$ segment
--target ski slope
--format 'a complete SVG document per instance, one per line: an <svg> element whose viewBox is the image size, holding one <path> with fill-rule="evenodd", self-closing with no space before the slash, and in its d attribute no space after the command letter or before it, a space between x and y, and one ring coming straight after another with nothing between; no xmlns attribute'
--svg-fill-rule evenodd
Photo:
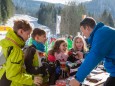
<svg viewBox="0 0 115 86"><path fill-rule="evenodd" d="M4 25L8 26L13 27L13 21L19 19L24 19L30 22L30 26L31 25L33 29L36 28L40 28L45 30L47 34L47 36L50 36L50 29L46 26L39 24L37 22L38 19L34 17L32 17L28 15L19 14L15 14L14 16L9 19L8 20L6 24ZM0 32L0 40L4 38L6 33L7 32L1 31Z"/></svg>

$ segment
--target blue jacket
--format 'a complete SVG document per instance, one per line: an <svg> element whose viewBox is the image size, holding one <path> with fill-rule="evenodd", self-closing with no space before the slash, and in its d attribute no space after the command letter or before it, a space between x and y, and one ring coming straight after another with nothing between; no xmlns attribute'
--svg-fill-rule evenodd
<svg viewBox="0 0 115 86"><path fill-rule="evenodd" d="M104 64L105 67L107 72L111 74L109 75L115 77L115 63L114 65L115 61L115 29L111 27L107 26L102 23L98 23L91 34L89 38L89 42L91 46L91 48L88 54L86 55L85 60L78 70L78 72L76 74L76 80L80 81L78 82L83 82L86 77L93 69L94 68L96 67L98 63L104 59L105 59Z"/></svg>

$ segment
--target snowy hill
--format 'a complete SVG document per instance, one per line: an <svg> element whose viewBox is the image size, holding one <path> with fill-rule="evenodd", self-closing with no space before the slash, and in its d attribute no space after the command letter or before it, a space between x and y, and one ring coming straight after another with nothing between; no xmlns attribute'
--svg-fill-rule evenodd
<svg viewBox="0 0 115 86"><path fill-rule="evenodd" d="M13 21L17 19L24 19L29 21L31 25L31 22L37 22L37 18L32 17L27 15L15 14L14 16L9 19L8 20L6 25L9 26L13 27ZM32 27L34 28L33 24ZM35 24L35 25L39 26L36 24Z"/></svg>
<svg viewBox="0 0 115 86"><path fill-rule="evenodd" d="M29 15L15 14L14 16L9 19L8 20L6 24L6 26L14 27L13 26L13 21L17 19L23 19L28 20L33 28L39 28L43 29L47 31L50 31L48 27L37 23L37 21L38 19L34 17L29 16Z"/></svg>
<svg viewBox="0 0 115 86"><path fill-rule="evenodd" d="M47 34L48 37L50 37L50 29L48 27L37 23L37 18L32 17L28 15L15 14L14 16L9 19L8 20L6 24L4 25L8 26L13 27L13 21L17 19L24 19L29 21L33 29L36 28L40 28L45 30ZM6 33L7 32L1 31L0 31L0 40L4 38Z"/></svg>

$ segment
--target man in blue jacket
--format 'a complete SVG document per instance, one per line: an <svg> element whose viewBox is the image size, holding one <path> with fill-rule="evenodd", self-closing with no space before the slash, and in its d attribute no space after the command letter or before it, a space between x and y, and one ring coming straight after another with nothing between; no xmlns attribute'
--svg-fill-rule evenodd
<svg viewBox="0 0 115 86"><path fill-rule="evenodd" d="M75 79L72 79L69 84L72 86L80 86L80 83L82 83L89 73L96 67L99 62L101 62L104 58L104 66L107 72L111 74L110 75L104 84L104 86L115 86L115 29L111 27L107 26L102 23L100 23L96 24L95 20L93 18L89 17L86 18L80 22L80 29L83 34L87 39L88 37L88 42L89 42L91 47L89 53L86 55L85 60L78 70L78 71L75 76Z"/></svg>

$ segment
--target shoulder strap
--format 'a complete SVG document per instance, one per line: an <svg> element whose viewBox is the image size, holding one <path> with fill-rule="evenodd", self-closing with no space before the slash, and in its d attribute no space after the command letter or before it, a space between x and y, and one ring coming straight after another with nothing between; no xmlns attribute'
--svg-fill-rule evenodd
<svg viewBox="0 0 115 86"><path fill-rule="evenodd" d="M8 51L7 56L8 57L10 55L11 51L13 48L13 46L9 46L11 47L8 47L7 53Z"/></svg>
<svg viewBox="0 0 115 86"><path fill-rule="evenodd" d="M7 50L7 55L6 59L2 51L0 53L0 66L2 66L6 61L11 52L11 51L13 48L13 46L9 46Z"/></svg>

